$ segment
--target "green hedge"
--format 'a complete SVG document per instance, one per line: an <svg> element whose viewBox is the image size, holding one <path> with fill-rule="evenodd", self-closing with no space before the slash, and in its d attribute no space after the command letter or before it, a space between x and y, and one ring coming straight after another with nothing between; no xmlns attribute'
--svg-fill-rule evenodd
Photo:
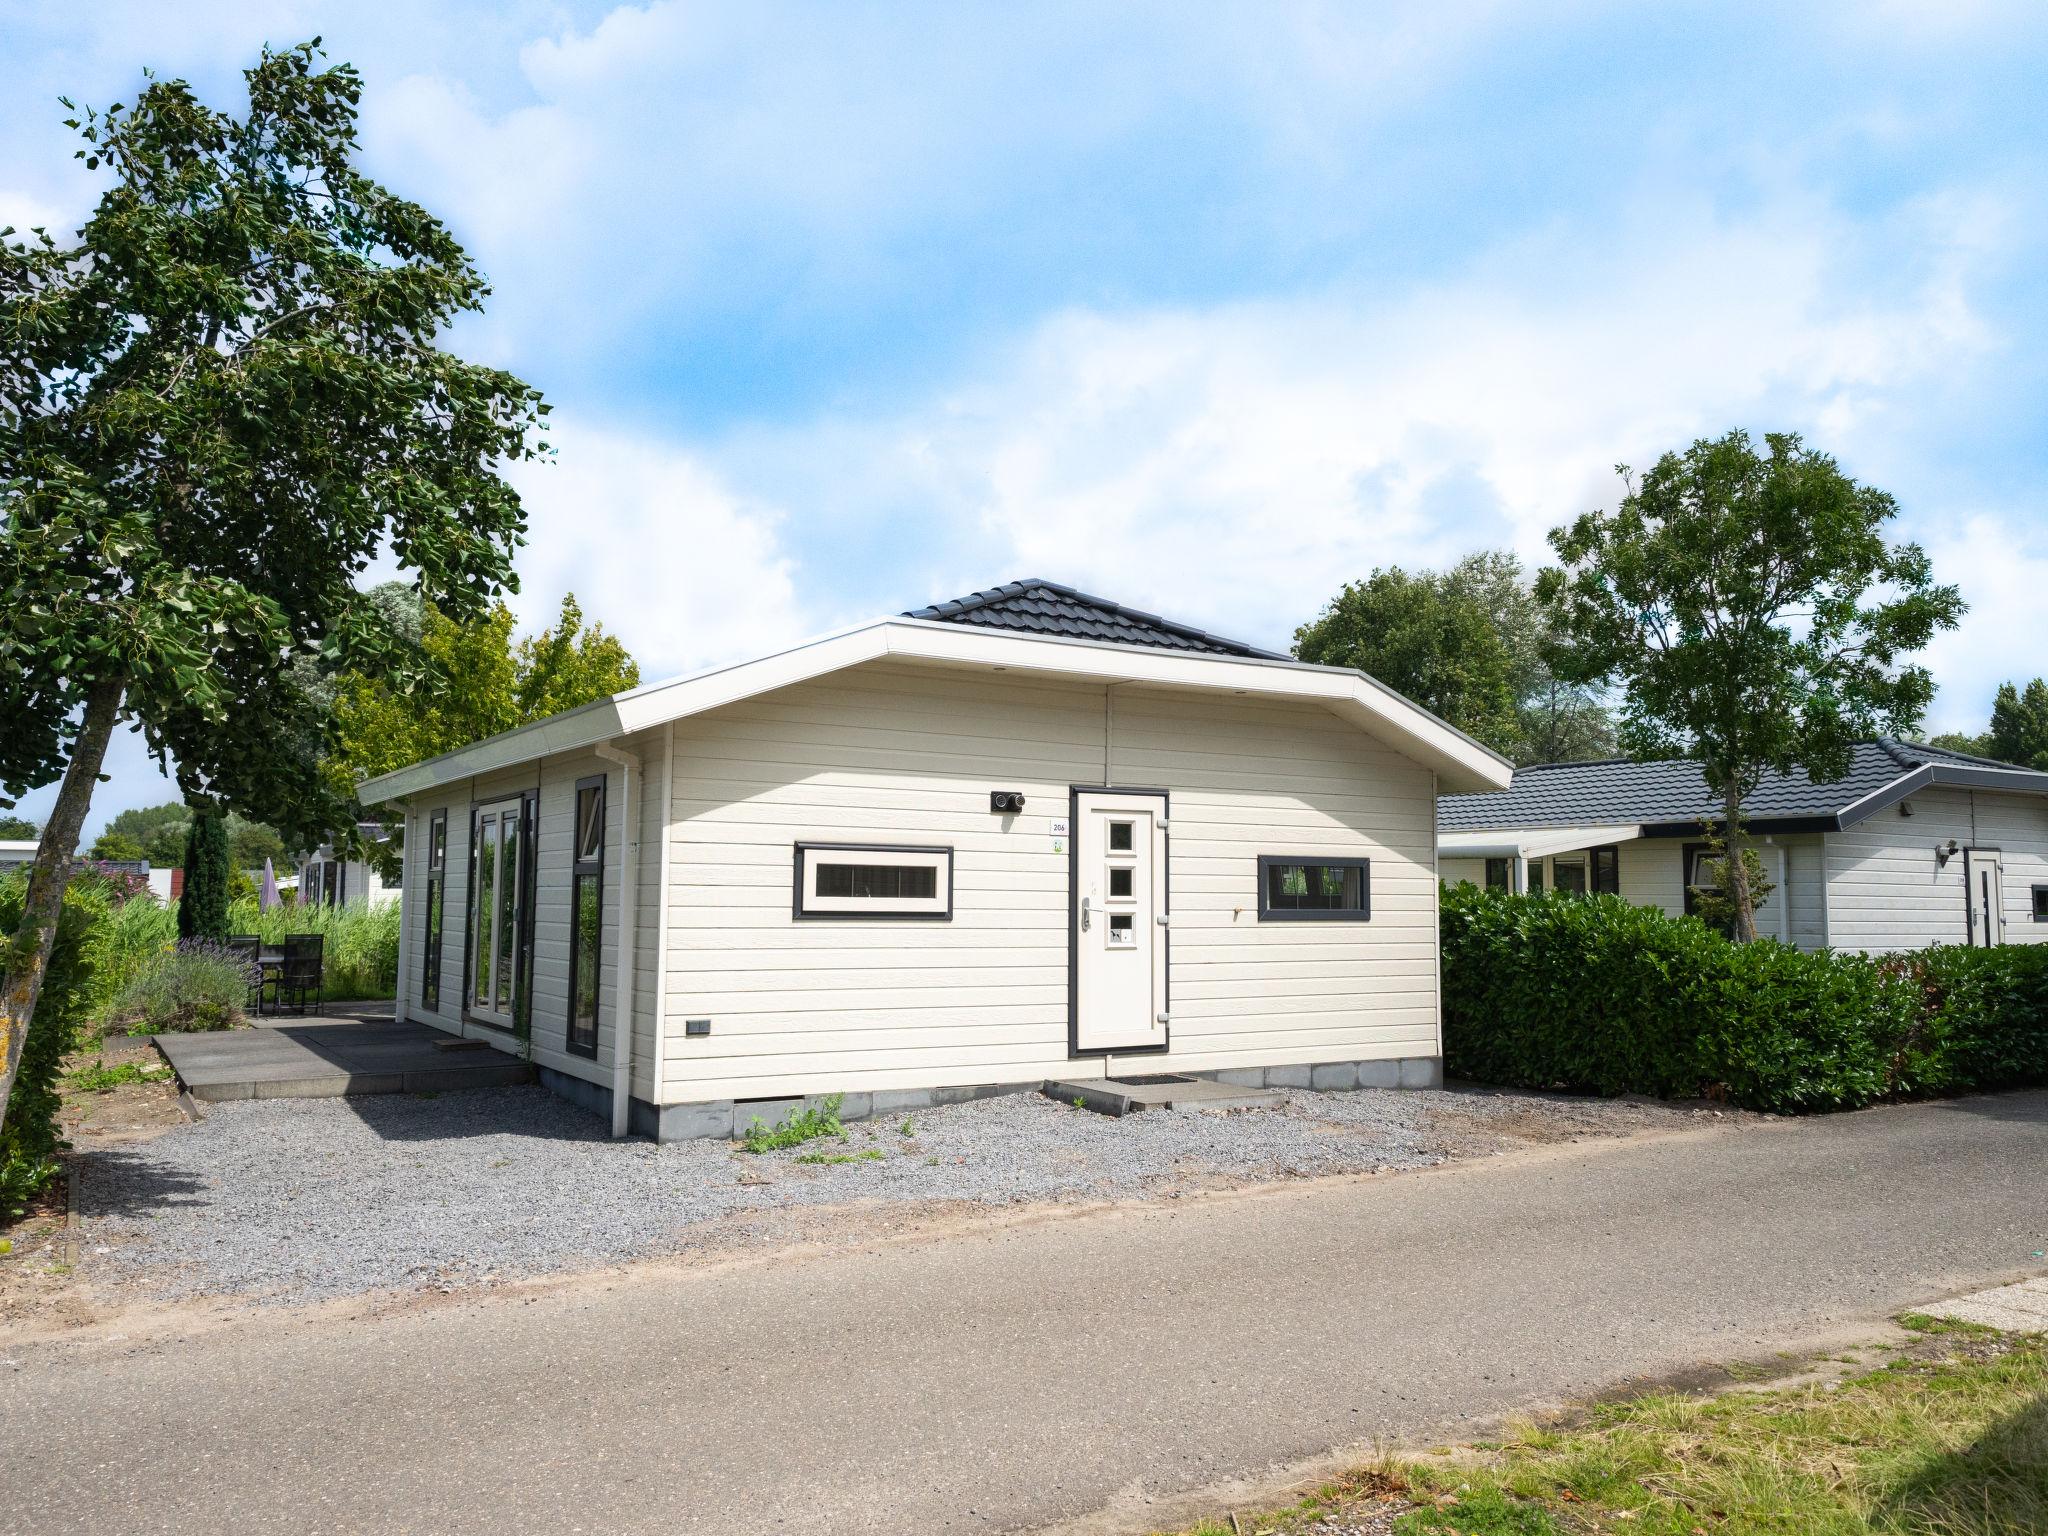
<svg viewBox="0 0 2048 1536"><path fill-rule="evenodd" d="M1517 1086L1667 1097L1716 1096L1749 1108L1786 1113L1852 1108L1886 1099L2048 1082L2048 945L1974 949L1944 947L1889 957L1802 952L1770 941L1737 946L1700 922L1604 896L1512 895L1461 885L1445 888L1442 907L1443 991L1446 1070L1451 1076Z"/></svg>
<svg viewBox="0 0 2048 1536"><path fill-rule="evenodd" d="M105 884L89 874L78 874L67 885L55 941L0 1130L0 1225L56 1171L55 1153L61 1143L56 1119L59 1107L57 1082L62 1062L99 1006L104 980L104 947L110 900ZM4 950L21 919L28 874L20 870L0 880L0 950Z"/></svg>

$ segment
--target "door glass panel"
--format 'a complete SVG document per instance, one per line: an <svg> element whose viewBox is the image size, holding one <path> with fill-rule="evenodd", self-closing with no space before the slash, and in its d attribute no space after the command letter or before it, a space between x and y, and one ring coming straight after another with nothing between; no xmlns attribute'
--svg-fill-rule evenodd
<svg viewBox="0 0 2048 1536"><path fill-rule="evenodd" d="M1109 917L1107 940L1112 947L1129 947L1135 945L1135 934L1132 914L1116 914Z"/></svg>
<svg viewBox="0 0 2048 1536"><path fill-rule="evenodd" d="M1121 852L1133 851L1133 823L1126 821L1112 821L1108 827L1108 847L1110 851Z"/></svg>
<svg viewBox="0 0 2048 1536"><path fill-rule="evenodd" d="M514 816L507 814L500 819L502 845L499 859L498 916L496 927L497 962L495 976L495 1007L501 1011L509 1010L512 1000L512 982L514 971L514 948L518 927L519 882L518 823Z"/></svg>
<svg viewBox="0 0 2048 1536"><path fill-rule="evenodd" d="M1114 898L1128 898L1133 895L1134 870L1127 867L1113 868L1108 871L1109 895Z"/></svg>
<svg viewBox="0 0 2048 1536"><path fill-rule="evenodd" d="M487 816L479 819L478 830L476 890L473 897L472 952L474 960L473 999L478 1005L489 1007L492 999L493 919L495 912L496 816Z"/></svg>

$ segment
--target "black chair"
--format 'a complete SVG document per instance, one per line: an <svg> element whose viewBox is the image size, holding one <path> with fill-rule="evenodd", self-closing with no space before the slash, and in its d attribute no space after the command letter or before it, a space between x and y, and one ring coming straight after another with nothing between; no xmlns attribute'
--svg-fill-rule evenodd
<svg viewBox="0 0 2048 1536"><path fill-rule="evenodd" d="M306 995L312 992L316 1011L324 998L324 936L319 934L286 935L282 943L282 960L273 977L274 998L281 1010L288 994L294 999L296 1010L302 1015L306 1012Z"/></svg>
<svg viewBox="0 0 2048 1536"><path fill-rule="evenodd" d="M232 956L243 965L250 980L249 992L251 1005L260 1013L262 1007L263 977L260 963L261 949L260 937L252 935L231 935L225 941L225 946Z"/></svg>

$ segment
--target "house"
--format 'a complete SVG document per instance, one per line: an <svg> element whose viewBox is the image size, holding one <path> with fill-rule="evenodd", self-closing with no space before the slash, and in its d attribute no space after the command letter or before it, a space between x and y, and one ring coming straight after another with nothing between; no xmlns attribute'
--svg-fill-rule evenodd
<svg viewBox="0 0 2048 1536"><path fill-rule="evenodd" d="M1928 746L1883 739L1857 743L1845 778L1818 784L1805 774L1767 775L1747 804L1747 824L1775 890L1757 912L1759 933L1802 947L1883 952L1931 945L2048 941L2048 775ZM1605 891L1674 913L1691 910L1708 854L1702 824L1719 810L1696 762L1611 760L1521 767L1505 791L1446 794L1438 805L1439 845L1444 879L1518 890Z"/></svg>
<svg viewBox="0 0 2048 1536"><path fill-rule="evenodd" d="M4 874L10 870L33 864L39 848L39 839L15 840L15 839L0 840L0 874Z"/></svg>
<svg viewBox="0 0 2048 1536"><path fill-rule="evenodd" d="M295 877L299 903L336 906L356 901L381 902L397 898L398 886L385 882L376 866L359 857L341 856L331 845L322 845L300 859ZM385 830L381 823L361 825L358 830L380 841Z"/></svg>
<svg viewBox="0 0 2048 1536"><path fill-rule="evenodd" d="M1434 1083L1440 1080L1434 816L1438 792L1503 788L1512 771L1503 759L1360 672L1311 666L1036 579L852 628L757 660L637 689L365 782L361 798L403 817L407 899L400 949L402 1015L530 1057L556 1090L660 1138L727 1134L805 1097L841 1093L851 1118L1085 1074L1204 1072L1252 1083Z"/></svg>

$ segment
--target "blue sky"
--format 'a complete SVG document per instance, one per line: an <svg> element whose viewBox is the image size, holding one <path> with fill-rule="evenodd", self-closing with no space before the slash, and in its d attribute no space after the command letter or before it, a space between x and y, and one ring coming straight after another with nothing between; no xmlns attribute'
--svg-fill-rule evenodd
<svg viewBox="0 0 2048 1536"><path fill-rule="evenodd" d="M2048 670L2037 609L2048 584L2048 309L2042 79L2048 18L2028 4L1875 0L1837 6L1635 4L1019 5L530 4L0 4L0 223L76 219L97 185L73 159L55 98L129 99L146 65L229 102L258 46L315 36L363 70L366 167L448 218L495 282L494 304L454 344L520 371L556 404L558 462L521 473L534 524L518 611L538 623L570 587L659 676L1024 574L1043 575L1279 647L1344 579L1502 545L1539 560L1545 530L1616 495L1612 469L1731 426L1799 430L1902 502L1901 533L1922 541L1975 610L1929 657L1942 686L1931 728L1980 728L1998 681ZM88 824L165 792L129 738Z"/></svg>

